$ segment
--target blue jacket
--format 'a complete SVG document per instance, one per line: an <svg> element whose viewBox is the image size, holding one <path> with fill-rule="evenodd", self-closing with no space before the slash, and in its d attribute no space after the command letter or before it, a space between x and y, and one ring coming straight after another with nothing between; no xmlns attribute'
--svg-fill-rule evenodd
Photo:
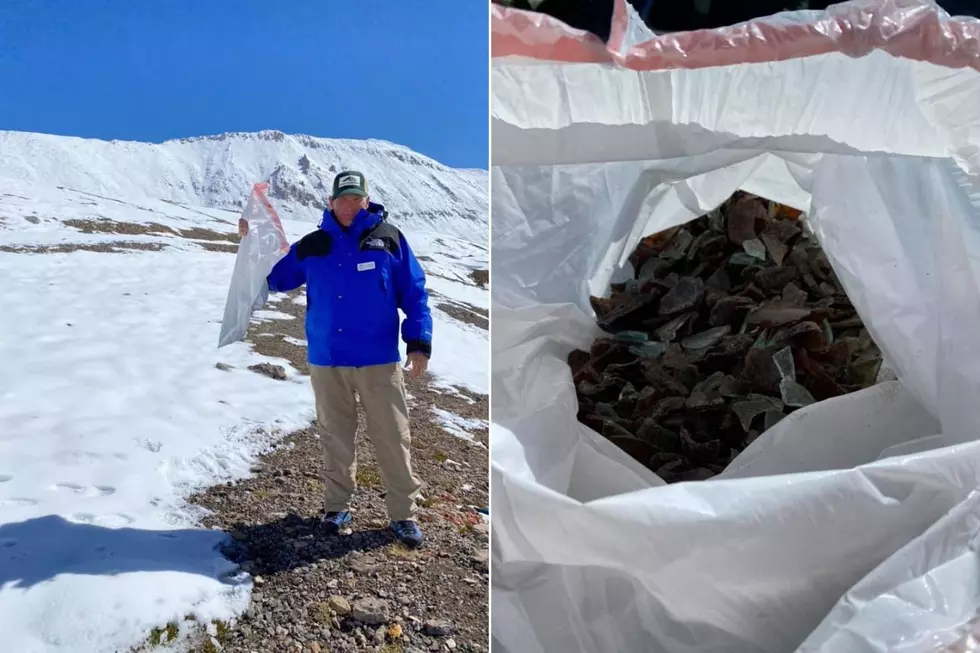
<svg viewBox="0 0 980 653"><path fill-rule="evenodd" d="M361 210L348 228L343 228L328 209L325 213L320 227L292 245L288 254L276 264L267 279L271 292L286 292L307 284L306 329L309 363L319 366L359 367L400 362L398 343L399 308L407 315L400 330L408 351L431 355L432 322L425 282L425 274L401 232L385 220L387 214L382 206L372 203L367 210Z"/></svg>

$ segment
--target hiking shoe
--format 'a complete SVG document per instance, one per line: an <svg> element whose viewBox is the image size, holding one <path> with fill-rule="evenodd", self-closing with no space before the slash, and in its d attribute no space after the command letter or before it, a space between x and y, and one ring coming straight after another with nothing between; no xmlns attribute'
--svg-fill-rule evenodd
<svg viewBox="0 0 980 653"><path fill-rule="evenodd" d="M400 543L409 548L418 548L424 541L423 535L417 523L411 520L404 520L402 521L393 521L389 524L391 530Z"/></svg>
<svg viewBox="0 0 980 653"><path fill-rule="evenodd" d="M338 512L327 512L322 519L321 524L326 534L331 535L337 534L343 526L349 524L352 520L352 514L348 511L342 511Z"/></svg>

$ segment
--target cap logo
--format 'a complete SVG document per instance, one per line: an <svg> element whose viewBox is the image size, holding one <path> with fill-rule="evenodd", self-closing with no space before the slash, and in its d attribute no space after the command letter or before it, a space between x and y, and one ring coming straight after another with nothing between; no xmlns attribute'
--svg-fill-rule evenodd
<svg viewBox="0 0 980 653"><path fill-rule="evenodd" d="M350 174L352 175L346 175L342 177L338 180L338 187L342 188L352 186L356 187L360 187L361 183L360 178L356 175Z"/></svg>

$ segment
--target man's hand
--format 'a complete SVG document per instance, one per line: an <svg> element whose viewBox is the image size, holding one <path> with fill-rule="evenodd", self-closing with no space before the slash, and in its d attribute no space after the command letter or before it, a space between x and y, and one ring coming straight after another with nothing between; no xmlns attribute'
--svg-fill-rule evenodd
<svg viewBox="0 0 980 653"><path fill-rule="evenodd" d="M249 226L248 222L244 218L240 218L238 222L238 228L240 237L244 238L248 234Z"/></svg>
<svg viewBox="0 0 980 653"><path fill-rule="evenodd" d="M410 378L417 378L426 372L428 363L427 357L423 354L419 352L413 352L408 354L408 368Z"/></svg>

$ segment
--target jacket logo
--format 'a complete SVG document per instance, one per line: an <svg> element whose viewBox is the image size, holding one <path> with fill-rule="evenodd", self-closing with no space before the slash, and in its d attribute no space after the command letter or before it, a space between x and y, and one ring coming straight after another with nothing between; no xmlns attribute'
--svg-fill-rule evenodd
<svg viewBox="0 0 980 653"><path fill-rule="evenodd" d="M370 261L366 262L362 262L357 265L357 270L362 271L373 270L376 266L374 261Z"/></svg>
<svg viewBox="0 0 980 653"><path fill-rule="evenodd" d="M382 239L376 238L371 238L365 241L365 247L372 249L385 249L385 243Z"/></svg>

